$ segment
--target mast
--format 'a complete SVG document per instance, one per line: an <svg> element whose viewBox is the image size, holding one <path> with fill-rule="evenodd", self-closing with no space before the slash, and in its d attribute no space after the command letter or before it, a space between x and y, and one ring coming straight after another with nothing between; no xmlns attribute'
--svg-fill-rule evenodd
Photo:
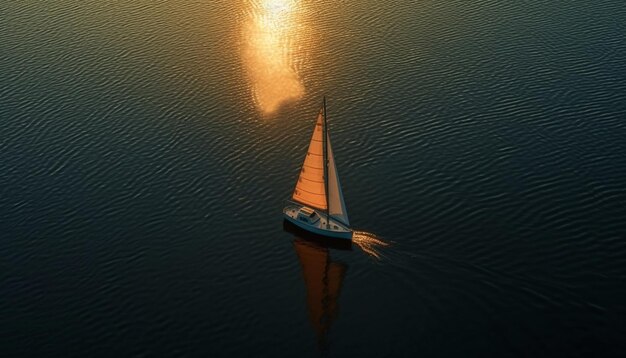
<svg viewBox="0 0 626 358"><path fill-rule="evenodd" d="M327 216L326 225L326 229L330 228L329 227L330 215L330 205L328 185L328 176L329 172L328 167L328 130L326 110L326 100L324 95L323 100L323 115L324 119L323 128L323 151L324 173L324 179L326 202L327 200L326 211Z"/></svg>

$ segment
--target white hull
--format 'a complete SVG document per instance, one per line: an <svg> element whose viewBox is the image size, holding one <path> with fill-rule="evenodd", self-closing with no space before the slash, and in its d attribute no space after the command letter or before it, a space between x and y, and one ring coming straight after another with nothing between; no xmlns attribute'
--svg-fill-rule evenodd
<svg viewBox="0 0 626 358"><path fill-rule="evenodd" d="M323 236L347 240L351 240L352 236L352 230L341 223L335 220L331 217L327 226L327 218L326 213L315 209L315 211L320 218L316 223L312 224L298 220L298 212L305 206L294 204L286 206L283 210L283 213L286 220L295 225L309 232Z"/></svg>

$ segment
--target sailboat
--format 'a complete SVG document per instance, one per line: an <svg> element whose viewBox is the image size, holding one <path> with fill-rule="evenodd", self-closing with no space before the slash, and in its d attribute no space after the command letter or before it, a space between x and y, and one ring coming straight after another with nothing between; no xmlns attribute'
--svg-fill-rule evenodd
<svg viewBox="0 0 626 358"><path fill-rule="evenodd" d="M283 210L285 220L309 232L328 237L352 240L352 233L335 162L329 137L326 110L326 100L324 96L322 107L317 116L313 133L301 171L290 201Z"/></svg>

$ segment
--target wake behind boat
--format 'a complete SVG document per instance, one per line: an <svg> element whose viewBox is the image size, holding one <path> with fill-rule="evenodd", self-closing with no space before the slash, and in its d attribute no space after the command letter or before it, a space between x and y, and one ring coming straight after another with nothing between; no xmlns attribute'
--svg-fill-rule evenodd
<svg viewBox="0 0 626 358"><path fill-rule="evenodd" d="M326 111L326 101L324 96L323 105L318 114L310 143L296 186L292 195L292 201L283 209L284 219L305 230L319 235L350 240L352 235L348 217L331 146L328 130Z"/></svg>

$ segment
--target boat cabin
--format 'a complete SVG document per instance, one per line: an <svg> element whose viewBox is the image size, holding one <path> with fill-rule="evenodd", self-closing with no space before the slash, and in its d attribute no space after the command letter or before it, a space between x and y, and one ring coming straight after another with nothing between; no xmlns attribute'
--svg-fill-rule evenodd
<svg viewBox="0 0 626 358"><path fill-rule="evenodd" d="M298 220L303 221L310 224L314 224L320 220L319 215L313 210L307 207L303 207L299 210L297 218Z"/></svg>

